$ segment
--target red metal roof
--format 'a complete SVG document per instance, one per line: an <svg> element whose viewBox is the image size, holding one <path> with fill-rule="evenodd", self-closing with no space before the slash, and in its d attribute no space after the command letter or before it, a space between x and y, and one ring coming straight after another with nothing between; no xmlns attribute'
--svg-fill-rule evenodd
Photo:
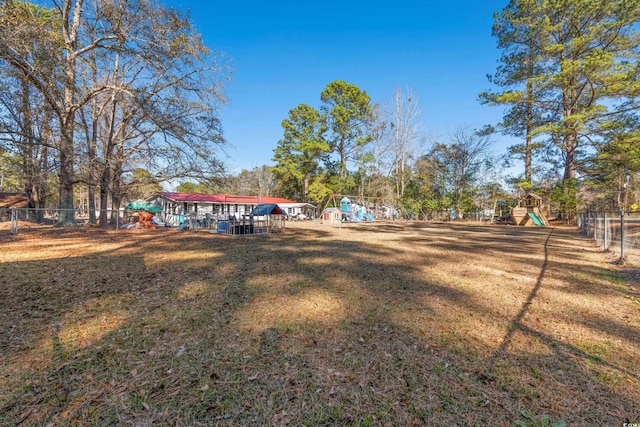
<svg viewBox="0 0 640 427"><path fill-rule="evenodd" d="M233 204L274 204L297 203L288 199L273 197L265 197L216 194L189 193L169 192L158 192L148 199L150 199L159 196L175 202L208 203Z"/></svg>

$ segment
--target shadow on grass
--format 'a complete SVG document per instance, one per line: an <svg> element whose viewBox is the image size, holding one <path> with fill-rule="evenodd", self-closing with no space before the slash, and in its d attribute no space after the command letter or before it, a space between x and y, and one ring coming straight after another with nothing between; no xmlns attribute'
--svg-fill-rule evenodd
<svg viewBox="0 0 640 427"><path fill-rule="evenodd" d="M570 247L538 231L492 234L492 227L392 227L389 234L386 227L353 230L291 229L279 235L233 237L175 232L75 235L52 242L62 248L78 240L97 246L85 255L0 264L3 320L13 327L0 337L0 358L6 374L0 382L0 419L4 422L89 424L232 425L354 425L495 424L512 422L522 410L534 407L573 423L618 421L638 407L638 393L628 395L610 376L594 383L594 375L604 369L638 380L606 358L588 353L531 328L523 320L547 276L550 249L571 253ZM465 274L478 259L498 272L485 278L486 286L519 296L525 303L518 309L500 306ZM538 270L533 288L509 289L510 281L496 284L505 275ZM519 336L544 344L513 356L508 350ZM569 384L575 390L573 406L556 407ZM492 380L475 375L491 365ZM503 337L492 340L481 334L483 328ZM570 270L574 264L554 262L554 268ZM501 258L513 263L499 269ZM379 233L387 239L367 241Z"/></svg>

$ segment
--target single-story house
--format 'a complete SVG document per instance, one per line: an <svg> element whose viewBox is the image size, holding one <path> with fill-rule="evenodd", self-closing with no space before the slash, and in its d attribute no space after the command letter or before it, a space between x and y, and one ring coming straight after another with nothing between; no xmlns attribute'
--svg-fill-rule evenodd
<svg viewBox="0 0 640 427"><path fill-rule="evenodd" d="M162 205L162 210L157 216L158 220L170 225L178 225L186 221L188 217L195 216L199 218L210 217L222 220L232 217L240 218L251 213L258 205L269 204L276 204L289 216L298 214L304 211L315 210L315 206L308 203L299 203L283 198L274 197L192 193L166 192L158 192L145 200Z"/></svg>

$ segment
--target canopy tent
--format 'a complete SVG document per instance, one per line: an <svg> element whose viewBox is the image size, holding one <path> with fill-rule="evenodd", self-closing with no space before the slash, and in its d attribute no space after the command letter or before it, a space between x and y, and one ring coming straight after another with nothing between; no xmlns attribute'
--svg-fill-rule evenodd
<svg viewBox="0 0 640 427"><path fill-rule="evenodd" d="M155 214L162 212L162 207L158 203L141 200L137 200L128 204L125 208L132 210L140 210Z"/></svg>
<svg viewBox="0 0 640 427"><path fill-rule="evenodd" d="M255 207L250 213L250 215L258 216L267 215L275 215L280 214L284 215L286 213L276 204L260 204Z"/></svg>

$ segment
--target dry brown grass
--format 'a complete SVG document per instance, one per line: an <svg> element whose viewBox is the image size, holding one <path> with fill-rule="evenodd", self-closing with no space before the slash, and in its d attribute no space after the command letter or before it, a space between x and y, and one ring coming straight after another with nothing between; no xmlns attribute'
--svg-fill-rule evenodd
<svg viewBox="0 0 640 427"><path fill-rule="evenodd" d="M0 423L4 425L221 425L317 426L322 425L398 426L417 425L511 425L531 414L530 425L544 425L544 417L572 425L621 425L625 422L640 422L640 291L634 271L624 271L571 229L420 223L382 223L351 225L338 229L310 222L289 224L284 234L233 237L169 230L144 231L46 230L11 235L0 230Z"/></svg>

